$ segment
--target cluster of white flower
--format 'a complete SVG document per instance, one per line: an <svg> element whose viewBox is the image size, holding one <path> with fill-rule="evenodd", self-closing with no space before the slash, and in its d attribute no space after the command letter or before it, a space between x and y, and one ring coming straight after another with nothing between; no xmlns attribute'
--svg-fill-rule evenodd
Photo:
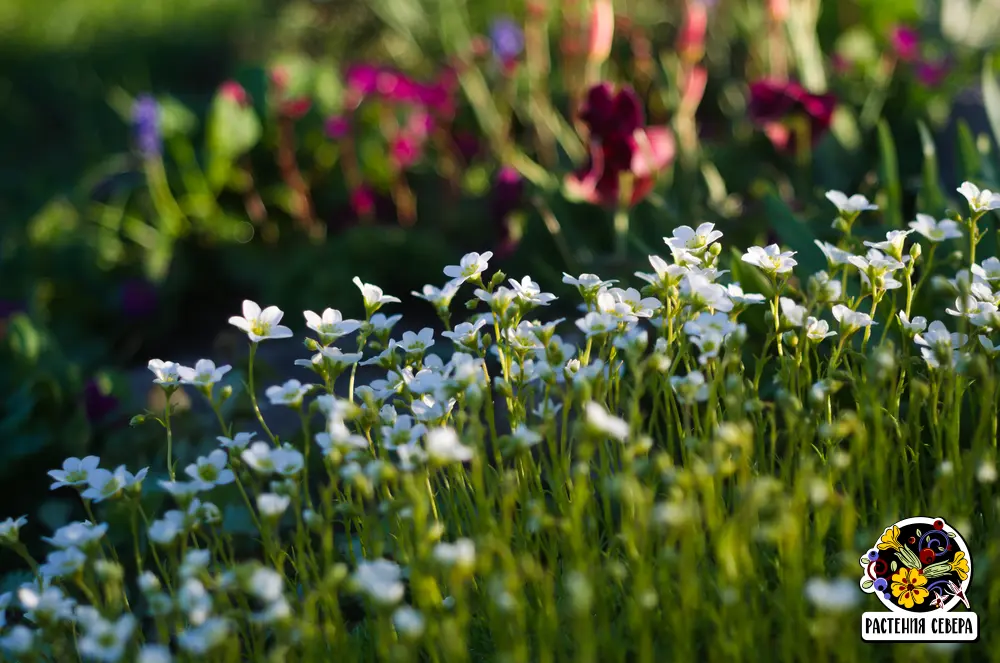
<svg viewBox="0 0 1000 663"><path fill-rule="evenodd" d="M316 375L317 385L290 380L263 390L270 402L302 413L306 438L300 442L272 435L249 394L268 440L251 431L236 432L223 422L217 446L184 466L183 479L158 480L177 506L148 521L139 498L147 470L102 469L98 457L71 458L51 474L53 489L72 487L86 506L112 500L126 501L136 523L141 517L159 573L143 570L138 583L156 624L183 623L175 641L182 651L198 656L223 645L238 626L222 606L244 605L253 624L283 624L299 609L284 576L275 537L284 514L295 514L299 536L330 524L332 492L321 491L319 504L308 482L311 450L320 455L333 483L371 497L393 477L454 471L460 464L489 462L475 432L488 424L495 454L520 455L549 439L562 450L555 426L561 408L579 407L590 439L640 445L637 413L624 410L617 382L629 370L655 374L674 394L686 426L699 405L742 387L743 349L749 330L738 318L748 307L768 304L769 344L809 361L809 351L831 338L836 345L828 364L832 371L852 335L863 330L866 344L887 292L905 289L905 303L883 316L914 344L932 371L956 370L976 347L968 341L973 333L987 356L1000 353L989 336L1000 324L1000 259L973 262L942 285L957 298L947 314L958 319L964 331L950 332L942 321L911 315L911 303L932 270L918 243L905 244L915 232L932 245L964 236L957 222L919 215L908 230L891 230L881 242L864 241L865 255L817 240L828 268L811 275L801 291L795 285L796 254L774 245L748 248L741 261L758 269L772 291L767 295L745 291L719 267L721 233L711 223L677 228L665 241L671 259L649 256L652 273L636 272L645 288L620 287L593 274L564 275L563 283L576 288L583 300L575 326L585 340L579 348L556 333L563 318L543 324L532 314L557 299L529 278L486 277L492 253L471 253L443 271L448 281L413 294L432 303L447 327L438 338L431 327L390 338L400 315L386 316L378 310L400 300L354 278L364 300L365 320L347 320L335 309L304 313L311 357L295 363ZM65 525L45 539L54 549L16 596L26 619L42 632L58 624L71 624L78 634L77 649L85 660L122 661L138 628L126 601L104 597L101 611L70 596L64 587L82 586L83 571L113 576L114 547L104 539L110 525L93 520ZM350 584L378 606L394 609L391 620L402 637L416 638L424 631L425 615L404 603L406 568L394 560L358 560ZM216 568L233 554L209 534L223 522L222 510L206 498L215 490L235 484L263 538L267 562ZM231 369L202 358L193 368L153 359L148 368L168 395L185 384L197 388L215 405L214 389ZM247 334L252 352L258 342L293 337L280 309L247 301L230 323ZM451 543L437 541L428 555L449 574L472 574L477 564L476 543L462 537ZM838 207L840 227L849 230L862 212L878 209L863 197L830 192L827 198ZM451 326L449 306L466 284L490 310ZM0 647L18 656L36 647L36 629L18 624L0 635ZM837 385L829 370L813 377L804 392L824 412ZM966 183L959 191L968 198L972 217L1000 207L1000 197ZM733 422L720 427L719 445L738 449L748 434ZM655 508L656 518L676 525L690 509L670 502ZM17 546L25 518L0 523L0 542ZM494 397L505 399L510 433L497 435ZM144 646L137 660L168 661L165 644ZM354 384L358 365L380 367L380 376L366 384ZM165 571L156 552L180 562L175 578ZM348 398L335 396L335 385L349 371ZM807 590L810 596L837 593L817 580ZM444 340L454 347L447 360L430 351ZM0 630L14 597L0 595ZM318 412L324 417L322 430L311 432L308 421ZM824 484L811 491L823 503L829 494ZM345 350L334 345L348 338L357 346ZM169 406L163 422L169 437ZM398 516L415 518L412 508Z"/></svg>

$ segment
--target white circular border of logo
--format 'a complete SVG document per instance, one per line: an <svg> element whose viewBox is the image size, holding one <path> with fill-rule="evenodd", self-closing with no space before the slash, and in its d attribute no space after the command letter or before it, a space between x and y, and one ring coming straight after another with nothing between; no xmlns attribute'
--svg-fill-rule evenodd
<svg viewBox="0 0 1000 663"><path fill-rule="evenodd" d="M967 594L968 587L971 581L973 572L973 562L966 544L960 533L943 518L918 517L905 518L884 529L872 547L877 548L878 543L885 531L893 526L902 528L903 526L917 524L930 524L933 528L933 521L940 520L944 523L943 530L950 530L955 532L955 536L952 540L956 543L960 551L964 552L969 568L969 573L960 586L963 594ZM875 594L881 603L891 611L908 615L919 614L905 609L891 600L885 598L883 592L869 592ZM938 612L945 612L949 611L962 602L958 597L954 596ZM889 585L891 589L891 580ZM865 576L862 580L864 583Z"/></svg>

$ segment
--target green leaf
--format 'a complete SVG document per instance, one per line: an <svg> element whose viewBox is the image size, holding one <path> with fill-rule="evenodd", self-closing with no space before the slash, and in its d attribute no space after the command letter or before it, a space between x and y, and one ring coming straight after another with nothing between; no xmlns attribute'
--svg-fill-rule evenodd
<svg viewBox="0 0 1000 663"><path fill-rule="evenodd" d="M893 560L890 565L890 569L893 573L897 570L898 566L897 561Z"/></svg>
<svg viewBox="0 0 1000 663"><path fill-rule="evenodd" d="M874 586L874 581L870 580L866 580L862 585L862 589L867 590Z"/></svg>
<svg viewBox="0 0 1000 663"><path fill-rule="evenodd" d="M198 125L197 116L176 99L168 96L158 99L159 111L159 118L162 136L165 140L173 137L189 135Z"/></svg>
<svg viewBox="0 0 1000 663"><path fill-rule="evenodd" d="M884 208L884 217L888 226L892 228L899 228L903 227L902 216L902 194L896 148L888 123L883 119L878 122L878 138L880 154L880 176L887 198Z"/></svg>
<svg viewBox="0 0 1000 663"><path fill-rule="evenodd" d="M765 209L772 226L777 232L781 240L798 254L794 257L798 263L797 271L804 268L811 274L813 265L825 264L825 259L821 251L815 243L816 237L812 230L807 223L796 218L794 214L775 192L771 190L765 195L764 200Z"/></svg>
<svg viewBox="0 0 1000 663"><path fill-rule="evenodd" d="M923 185L920 195L920 209L937 214L943 213L946 206L946 200L940 187L940 180L939 169L935 146L932 134L923 122L918 121L918 128L920 136L923 156Z"/></svg>
<svg viewBox="0 0 1000 663"><path fill-rule="evenodd" d="M28 316L22 313L16 313L7 321L7 335L12 353L21 360L33 364L38 361L43 343L43 338Z"/></svg>
<svg viewBox="0 0 1000 663"><path fill-rule="evenodd" d="M966 120L960 118L957 122L957 135L956 144L960 177L964 181L970 181L979 179L981 175L980 155L976 147L975 139Z"/></svg>

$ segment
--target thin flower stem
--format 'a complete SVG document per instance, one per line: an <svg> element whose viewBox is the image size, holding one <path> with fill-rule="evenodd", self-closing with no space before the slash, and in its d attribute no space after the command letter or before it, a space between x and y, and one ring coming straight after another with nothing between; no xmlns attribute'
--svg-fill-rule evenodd
<svg viewBox="0 0 1000 663"><path fill-rule="evenodd" d="M257 347L257 342L251 342L249 351L248 374L248 389L253 409L257 418L263 429L274 445L277 445L277 439L268 427L263 417L259 407L255 392L254 381L254 363Z"/></svg>

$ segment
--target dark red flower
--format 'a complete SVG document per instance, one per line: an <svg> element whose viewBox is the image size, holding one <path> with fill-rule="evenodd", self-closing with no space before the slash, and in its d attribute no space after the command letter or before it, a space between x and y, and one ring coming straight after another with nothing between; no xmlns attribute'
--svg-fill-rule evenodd
<svg viewBox="0 0 1000 663"><path fill-rule="evenodd" d="M926 548L920 551L919 558L922 564L927 565L933 563L936 556L935 552L931 548Z"/></svg>
<svg viewBox="0 0 1000 663"><path fill-rule="evenodd" d="M359 216L366 217L371 215L375 207L375 200L374 193L366 186L361 186L353 191L350 196L351 206L355 213Z"/></svg>
<svg viewBox="0 0 1000 663"><path fill-rule="evenodd" d="M642 105L632 89L625 87L616 92L610 84L600 84L589 91L580 117L590 131L590 156L588 164L582 171L567 178L566 187L573 196L589 202L612 206L619 204L619 188L622 174L630 173L634 176L632 193L629 204L634 206L650 193L654 185L657 174L672 161L675 151L673 135L667 127L646 127Z"/></svg>
<svg viewBox="0 0 1000 663"><path fill-rule="evenodd" d="M777 149L784 151L795 151L795 133L788 121L795 118L803 118L807 119L812 145L816 144L829 129L837 101L832 94L812 94L797 83L762 80L750 84L750 101L748 111L751 120L763 129Z"/></svg>

